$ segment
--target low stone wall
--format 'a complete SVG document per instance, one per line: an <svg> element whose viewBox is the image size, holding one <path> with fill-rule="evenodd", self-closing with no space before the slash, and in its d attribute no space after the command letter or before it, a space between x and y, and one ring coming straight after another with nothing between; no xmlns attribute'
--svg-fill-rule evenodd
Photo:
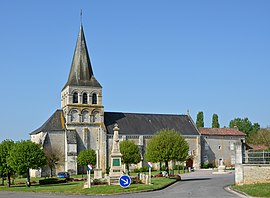
<svg viewBox="0 0 270 198"><path fill-rule="evenodd" d="M248 184L257 183L262 183L269 182L270 184L270 164L243 164L242 161L243 157L242 156L242 145L238 143L239 144L235 144L236 147L235 152L236 159L235 168L235 184L238 185Z"/></svg>
<svg viewBox="0 0 270 198"><path fill-rule="evenodd" d="M269 182L270 184L270 164L237 164L235 168L235 184L238 185L248 184L259 183L265 183Z"/></svg>
<svg viewBox="0 0 270 198"><path fill-rule="evenodd" d="M266 164L255 164L257 165L253 164L244 164L242 165L243 171L243 184L259 183L270 182L270 164L264 165Z"/></svg>

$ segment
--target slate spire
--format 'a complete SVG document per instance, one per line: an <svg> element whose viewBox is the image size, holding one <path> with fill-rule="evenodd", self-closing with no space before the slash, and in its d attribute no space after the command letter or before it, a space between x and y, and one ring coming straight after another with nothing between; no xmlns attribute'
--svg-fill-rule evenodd
<svg viewBox="0 0 270 198"><path fill-rule="evenodd" d="M101 86L94 76L92 67L88 52L82 24L80 24L80 29L77 40L76 47L74 53L70 71L68 80L64 88L69 85L78 86L86 86L101 87Z"/></svg>

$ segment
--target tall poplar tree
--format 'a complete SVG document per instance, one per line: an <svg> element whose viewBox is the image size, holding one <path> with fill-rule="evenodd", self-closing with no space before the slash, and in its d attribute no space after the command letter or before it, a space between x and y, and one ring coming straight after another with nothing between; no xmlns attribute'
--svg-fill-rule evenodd
<svg viewBox="0 0 270 198"><path fill-rule="evenodd" d="M218 119L218 115L217 114L213 114L212 119L212 128L220 128L220 125Z"/></svg>
<svg viewBox="0 0 270 198"><path fill-rule="evenodd" d="M200 111L199 113L198 111L196 122L196 126L199 128L203 128L204 126L204 116L202 111Z"/></svg>

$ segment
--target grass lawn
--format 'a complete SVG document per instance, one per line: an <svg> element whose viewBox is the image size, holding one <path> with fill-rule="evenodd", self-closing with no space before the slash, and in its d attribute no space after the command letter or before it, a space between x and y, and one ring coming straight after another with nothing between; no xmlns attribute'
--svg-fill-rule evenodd
<svg viewBox="0 0 270 198"><path fill-rule="evenodd" d="M257 184L248 184L240 186L233 185L232 188L246 193L247 194L251 196L258 197L270 197L270 183L259 183Z"/></svg>
<svg viewBox="0 0 270 198"><path fill-rule="evenodd" d="M56 193L77 194L111 194L118 193L133 192L146 190L157 189L167 185L175 181L175 179L165 178L161 177L159 178L152 178L152 185L138 184L132 184L127 188L123 188L118 185L116 186L113 185L109 186L92 186L92 188L88 189L83 189L84 182L70 182L62 184L56 184L44 185L34 184L33 183L31 187L26 187L25 184L17 184L9 188L6 186L0 186L0 191L14 191L35 192L51 192ZM34 179L31 180L34 181Z"/></svg>

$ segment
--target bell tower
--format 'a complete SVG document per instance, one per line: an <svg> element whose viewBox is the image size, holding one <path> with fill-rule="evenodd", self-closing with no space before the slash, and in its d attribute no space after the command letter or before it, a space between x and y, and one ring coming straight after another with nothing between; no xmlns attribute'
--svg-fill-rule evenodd
<svg viewBox="0 0 270 198"><path fill-rule="evenodd" d="M82 24L81 24L76 44L68 80L61 92L61 106L65 119L65 124L67 129L66 140L66 169L77 169L77 167L69 165L76 163L76 158L80 151L82 150L91 148L97 151L103 150L104 147L101 142L105 138L104 119L104 108L102 102L102 87L94 76L92 67L87 47ZM74 137L74 133L76 137L76 142L71 145L71 142L69 145L69 136ZM99 164L102 164L102 159L99 158Z"/></svg>

